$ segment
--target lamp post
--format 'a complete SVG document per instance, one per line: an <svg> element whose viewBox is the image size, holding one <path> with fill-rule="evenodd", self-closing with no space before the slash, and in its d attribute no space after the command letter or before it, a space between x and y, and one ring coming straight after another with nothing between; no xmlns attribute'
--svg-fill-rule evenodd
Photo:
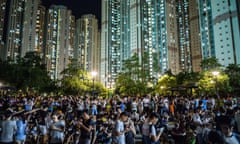
<svg viewBox="0 0 240 144"><path fill-rule="evenodd" d="M215 84L215 92L218 97L218 81L217 76L219 75L219 71L213 71L212 73L214 78Z"/></svg>
<svg viewBox="0 0 240 144"><path fill-rule="evenodd" d="M94 87L95 77L97 74L97 72L96 71L92 71L91 74L93 82L93 85L92 96L94 96Z"/></svg>
<svg viewBox="0 0 240 144"><path fill-rule="evenodd" d="M107 86L108 84L108 97L112 97L111 96L112 82L111 75L110 73L107 78L108 82Z"/></svg>

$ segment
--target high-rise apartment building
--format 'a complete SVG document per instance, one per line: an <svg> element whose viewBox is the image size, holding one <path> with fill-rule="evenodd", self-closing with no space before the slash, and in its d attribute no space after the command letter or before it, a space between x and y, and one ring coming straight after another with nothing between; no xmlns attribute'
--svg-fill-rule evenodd
<svg viewBox="0 0 240 144"><path fill-rule="evenodd" d="M178 35L179 42L179 51L180 65L180 69L187 72L191 71L192 68L191 59L190 40L191 42L190 35L190 28L189 9L189 0L176 0L177 4L176 2L177 20L179 36Z"/></svg>
<svg viewBox="0 0 240 144"><path fill-rule="evenodd" d="M101 4L101 23L101 41L100 60L100 71L99 75L101 83L102 83L106 86L109 85L108 79L108 75L107 74L109 73L108 66L109 68L108 63L109 58L108 55L109 54L108 49L109 49L108 46L109 45L108 42L109 37L108 32L108 21L109 23L108 16L110 15L108 9L108 0L103 0Z"/></svg>
<svg viewBox="0 0 240 144"><path fill-rule="evenodd" d="M70 57L68 56L74 56L72 52L74 48L73 43L71 46L71 39L73 35L73 34L70 33L74 31L72 30L71 29L72 23L74 18L71 13L71 11L67 9L67 7L59 5L52 5L49 9L47 13L47 17L46 24L47 22L46 37L46 41L45 60L47 67L47 69L50 73L51 78L54 79L61 79L62 76L61 73L67 67L70 62Z"/></svg>
<svg viewBox="0 0 240 144"><path fill-rule="evenodd" d="M114 81L117 77L118 73L121 71L120 66L121 66L120 55L120 45L121 41L120 39L121 33L121 29L120 25L121 21L121 16L120 7L121 3L127 3L127 1L125 0L121 1L117 0L103 0L102 3L102 12L101 33L101 61L100 74L100 81L106 85L106 86L110 86L114 85L115 81Z"/></svg>
<svg viewBox="0 0 240 144"><path fill-rule="evenodd" d="M24 0L10 0L7 6L8 11L7 22L7 26L8 26L6 34L5 53L4 52L5 58L3 59L6 59L8 57L15 61L19 55L20 56L21 52L22 36L23 25L24 11Z"/></svg>
<svg viewBox="0 0 240 144"><path fill-rule="evenodd" d="M27 52L31 51L35 51L40 52L36 49L35 42L36 30L36 26L38 6L40 1L38 0L25 0L24 3L23 17L22 30L21 43L21 47L20 56L23 57L24 57Z"/></svg>
<svg viewBox="0 0 240 144"><path fill-rule="evenodd" d="M199 19L200 29L201 42L202 58L216 57L215 50L214 36L213 29L212 11L211 1L207 0L198 0Z"/></svg>
<svg viewBox="0 0 240 144"><path fill-rule="evenodd" d="M179 73L179 67L178 44L176 15L175 0L159 0L155 1L147 0L125 0L121 1L117 0L106 0L102 2L102 16L101 55L101 82L102 82L109 87L113 86L117 77L119 72L123 71L122 68L123 61L129 58L135 54L137 54L139 58L139 64L143 65L143 70L147 70L151 78L157 77L157 75L162 74L168 70L171 69L173 73ZM147 61L143 61L143 56L147 56Z"/></svg>
<svg viewBox="0 0 240 144"><path fill-rule="evenodd" d="M176 4L175 0L161 0L159 4L158 4L160 8L160 13L159 22L158 21L159 25L156 29L160 29L158 36L158 41L156 41L157 45L159 42L160 47L160 51L159 55L158 62L160 66L160 70L159 73L162 74L168 70L171 70L172 73L175 74L179 73L181 70L179 65L180 61L179 54L179 43L177 26L176 11L176 7L175 9Z"/></svg>
<svg viewBox="0 0 240 144"><path fill-rule="evenodd" d="M75 15L74 17L71 13L70 17L69 21L70 21L69 31L69 35L68 39L69 39L68 56L69 61L70 60L69 62L71 62L72 59L74 59L75 45L75 36L76 38L75 33L76 35L75 31L76 27Z"/></svg>
<svg viewBox="0 0 240 144"><path fill-rule="evenodd" d="M142 24L142 38L144 50L143 51L148 54L148 63L147 63L149 71L149 75L151 78L155 77L157 78L159 74L163 74L167 71L171 69L174 74L179 72L178 39L177 25L176 16L176 10L175 6L176 4L174 0L158 0L156 1L147 1L142 3L143 7Z"/></svg>
<svg viewBox="0 0 240 144"><path fill-rule="evenodd" d="M3 24L4 27L2 37L2 44L4 44L4 47L2 48L1 55L2 59L7 60L5 59L9 58L15 61L17 60L17 57L24 57L27 52L34 51L41 52L42 56L43 54L43 48L39 49L38 48L38 42L39 34L36 32L41 29L41 36L43 40L43 23L41 28L37 27L37 24L45 22L44 21L44 19L39 20L38 9L38 8L40 1L38 0L8 0L10 1L5 1L5 5L2 1L2 9L6 9L6 13L2 12L1 11L1 15L5 14Z"/></svg>
<svg viewBox="0 0 240 144"><path fill-rule="evenodd" d="M201 43L200 28L199 13L199 9L198 4L196 0L189 0L189 13L190 37L190 42L191 60L191 64L192 66L191 71L196 72L200 72L201 70L201 64L200 66L202 59Z"/></svg>
<svg viewBox="0 0 240 144"><path fill-rule="evenodd" d="M96 15L89 14L85 14L87 15L84 15L76 21L76 51L75 55L77 60L80 67L90 72L92 71L96 71L99 74L100 49L99 36L98 25L98 21L95 16Z"/></svg>
<svg viewBox="0 0 240 144"><path fill-rule="evenodd" d="M127 23L125 24L128 29L130 32L129 36L125 38L128 38L128 40L124 41L125 45L131 44L130 45L130 49L127 49L125 51L126 58L128 58L133 55L136 54L140 57L141 57L144 47L142 39L143 32L142 29L142 13L141 15L142 7L142 1L140 0L134 0L130 1L130 11L128 10L126 10L126 12L129 11L129 15L130 15L128 20L130 23L130 25L128 26L129 23ZM128 15L124 16L127 17L127 16ZM130 42L129 40L130 38ZM129 48L129 46L127 47Z"/></svg>
<svg viewBox="0 0 240 144"><path fill-rule="evenodd" d="M218 60L219 60L220 64L224 66L225 67L229 65L230 64L240 64L240 24L239 9L240 4L239 0L211 0L212 15L213 23L214 35L215 51L215 55Z"/></svg>
<svg viewBox="0 0 240 144"><path fill-rule="evenodd" d="M35 45L34 51L36 51L41 54L39 55L42 56L44 55L44 48L45 40L44 42L45 31L45 27L46 21L45 23L46 17L46 7L40 4L38 5L36 20L36 25L34 39L34 47Z"/></svg>
<svg viewBox="0 0 240 144"><path fill-rule="evenodd" d="M154 56L155 56L160 52L159 49L159 33L163 29L157 26L162 23L156 20L161 20L156 16L160 16L160 7L155 7L158 2L159 1L142 1L141 4L142 2L141 8L142 6L142 11L139 12L142 13L140 21L141 20L142 21L141 26L142 24L141 38L142 44L140 48L142 49L138 50L138 54L140 57L140 61L141 59L141 57L146 57L147 60L141 61L140 62L143 66L143 70L148 72L149 73L149 77L153 78L154 72L153 68L154 60ZM132 33L131 32L131 36L136 34ZM156 59L157 62L160 59ZM166 26L165 24L164 27ZM163 34L164 36L164 31Z"/></svg>
<svg viewBox="0 0 240 144"><path fill-rule="evenodd" d="M5 37L4 39L4 33L6 33L6 27L5 23L6 19L7 5L7 0L0 0L0 59L2 59L3 60L5 56L6 50L5 52L4 46L6 39Z"/></svg>

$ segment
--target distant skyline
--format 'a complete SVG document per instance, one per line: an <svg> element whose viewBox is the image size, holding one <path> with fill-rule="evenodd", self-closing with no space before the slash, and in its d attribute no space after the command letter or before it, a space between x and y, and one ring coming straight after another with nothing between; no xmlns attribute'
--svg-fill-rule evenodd
<svg viewBox="0 0 240 144"><path fill-rule="evenodd" d="M72 14L76 17L76 19L80 18L82 15L87 14L92 14L96 15L97 18L100 23L101 19L101 0L42 0L42 4L46 6L47 8L53 4L59 5L63 5L67 7L68 9L72 10Z"/></svg>

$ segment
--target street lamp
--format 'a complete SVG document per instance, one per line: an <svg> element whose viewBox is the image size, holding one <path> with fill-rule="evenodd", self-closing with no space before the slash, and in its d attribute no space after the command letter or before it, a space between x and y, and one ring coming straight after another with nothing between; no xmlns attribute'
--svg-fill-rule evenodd
<svg viewBox="0 0 240 144"><path fill-rule="evenodd" d="M213 71L212 73L214 78L215 84L215 92L218 97L218 81L217 76L219 75L219 71Z"/></svg>
<svg viewBox="0 0 240 144"><path fill-rule="evenodd" d="M92 94L94 97L94 85L95 77L97 74L97 72L96 71L92 71L91 74L93 82L93 89Z"/></svg>

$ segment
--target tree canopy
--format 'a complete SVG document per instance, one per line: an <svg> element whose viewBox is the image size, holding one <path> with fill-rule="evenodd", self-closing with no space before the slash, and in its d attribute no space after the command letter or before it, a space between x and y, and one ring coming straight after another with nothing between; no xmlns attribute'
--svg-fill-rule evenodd
<svg viewBox="0 0 240 144"><path fill-rule="evenodd" d="M45 91L51 89L50 87L55 87L48 74L44 64L42 64L42 60L38 54L39 53L33 52L28 52L25 57L21 58L18 58L17 62L10 61L12 60L4 61L0 61L0 79L6 82L17 89L27 90L29 89L33 89L37 91Z"/></svg>

